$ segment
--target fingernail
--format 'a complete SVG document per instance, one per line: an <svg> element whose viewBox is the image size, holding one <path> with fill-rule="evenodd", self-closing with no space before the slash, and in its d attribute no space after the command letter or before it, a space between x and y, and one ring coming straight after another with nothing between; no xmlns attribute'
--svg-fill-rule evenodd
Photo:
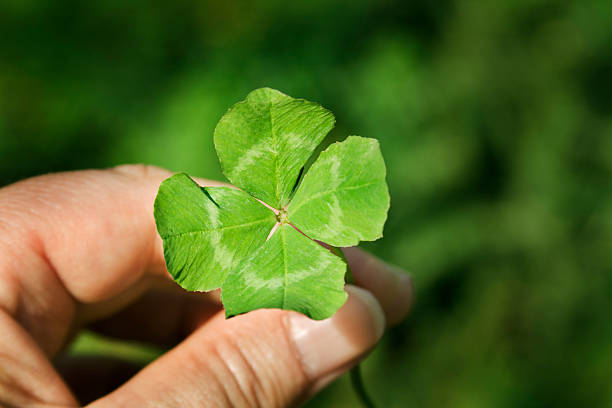
<svg viewBox="0 0 612 408"><path fill-rule="evenodd" d="M317 379L339 368L356 360L372 349L382 336L386 324L383 310L372 294L365 290L348 284L346 288L349 295L348 300L336 314L330 318L320 321L314 321L301 314L293 313L288 316L289 322L289 331L306 373L312 381Z"/></svg>

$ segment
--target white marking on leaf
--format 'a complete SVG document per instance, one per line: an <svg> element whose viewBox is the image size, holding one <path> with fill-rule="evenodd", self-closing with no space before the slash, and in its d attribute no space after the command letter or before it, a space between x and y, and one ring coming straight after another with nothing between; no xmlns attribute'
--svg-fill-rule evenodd
<svg viewBox="0 0 612 408"><path fill-rule="evenodd" d="M213 256L213 264L218 266L222 270L231 266L232 264L234 253L221 242L223 234L222 230L220 230L222 224L219 217L220 213L219 209L212 201L207 201L206 204L209 216L209 220L212 228L209 235L210 247L214 249Z"/></svg>
<svg viewBox="0 0 612 408"><path fill-rule="evenodd" d="M328 189L335 189L341 185L344 180L340 175L339 168L340 170L341 163L340 159L336 156L331 156L330 173L330 177L328 185Z"/></svg>
<svg viewBox="0 0 612 408"><path fill-rule="evenodd" d="M337 234L341 234L345 227L342 221L341 221L344 214L340 205L339 199L336 194L331 195L331 199L328 203L329 212L330 216L327 224L327 228Z"/></svg>
<svg viewBox="0 0 612 408"><path fill-rule="evenodd" d="M233 177L238 175L246 170L249 170L250 167L257 162L260 157L267 153L275 154L275 152L271 149L270 144L271 144L269 138L261 138L258 142L250 147L237 161L236 165L232 168L231 173Z"/></svg>

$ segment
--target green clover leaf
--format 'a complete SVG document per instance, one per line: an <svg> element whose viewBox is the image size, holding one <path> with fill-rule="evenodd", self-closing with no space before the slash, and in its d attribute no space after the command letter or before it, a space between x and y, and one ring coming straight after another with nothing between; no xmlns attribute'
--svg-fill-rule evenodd
<svg viewBox="0 0 612 408"><path fill-rule="evenodd" d="M344 289L345 261L314 240L334 246L352 246L381 237L389 206L385 167L378 141L351 135L345 141L332 144L322 152L300 182L299 178L308 159L334 125L333 114L315 103L290 97L269 87L252 92L223 116L215 129L214 142L224 174L238 189L227 187L200 187L185 174L174 175L162 183L155 201L154 212L158 231L163 240L166 264L175 281L189 291L205 291L221 288L226 315L230 316L261 308L279 308L301 312L314 319L329 318L346 300Z"/></svg>

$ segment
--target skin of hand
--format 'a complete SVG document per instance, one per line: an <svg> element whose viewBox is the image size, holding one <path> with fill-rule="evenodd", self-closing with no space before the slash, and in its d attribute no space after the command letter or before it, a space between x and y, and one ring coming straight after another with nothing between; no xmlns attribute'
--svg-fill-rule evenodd
<svg viewBox="0 0 612 408"><path fill-rule="evenodd" d="M169 351L130 378L117 388L91 402L90 408L123 407L289 407L298 405L357 363L377 344L387 326L403 320L412 305L413 287L408 275L355 248L344 249L357 286L347 285L348 301L334 316L322 321L313 321L298 313L279 310L259 310L225 320L217 292L189 293L177 286L166 271L161 240L157 234L153 217L153 202L160 182L172 173L156 167L140 165L126 165L106 170L90 170L46 175L28 179L0 189L0 407L74 407L81 406L53 362L78 331L85 327L116 338L137 340L169 347ZM117 369L101 363L76 372L82 386L97 385L117 373ZM197 180L203 185L221 185L207 180ZM95 371L109 370L106 378Z"/></svg>

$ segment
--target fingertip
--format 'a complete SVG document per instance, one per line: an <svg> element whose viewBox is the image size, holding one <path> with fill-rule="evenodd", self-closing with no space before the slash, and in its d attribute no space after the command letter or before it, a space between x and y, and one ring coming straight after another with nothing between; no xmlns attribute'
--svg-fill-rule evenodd
<svg viewBox="0 0 612 408"><path fill-rule="evenodd" d="M352 277L357 285L366 289L374 295L382 307L385 313L387 324L392 326L400 322L408 315L412 308L414 300L414 284L410 275L402 269L396 266L388 264L379 259L356 247L342 249L351 268Z"/></svg>
<svg viewBox="0 0 612 408"><path fill-rule="evenodd" d="M307 375L314 382L328 375L355 363L374 347L380 339L385 329L385 315L380 305L374 296L365 290L348 284L346 288L349 295L347 301L334 316L324 320L316 321L297 313L287 314L290 337L298 352L300 360Z"/></svg>
<svg viewBox="0 0 612 408"><path fill-rule="evenodd" d="M386 317L381 305L373 294L365 289L352 285L346 285L345 289L348 293L350 299L354 301L354 305L349 305L338 318L342 319L344 315L351 315L351 321L354 322L354 318L357 314L365 319L367 318L369 322L362 322L358 330L364 341L364 347L366 344L373 347L380 339L384 333L386 325ZM365 334L366 332L370 334L369 339Z"/></svg>

